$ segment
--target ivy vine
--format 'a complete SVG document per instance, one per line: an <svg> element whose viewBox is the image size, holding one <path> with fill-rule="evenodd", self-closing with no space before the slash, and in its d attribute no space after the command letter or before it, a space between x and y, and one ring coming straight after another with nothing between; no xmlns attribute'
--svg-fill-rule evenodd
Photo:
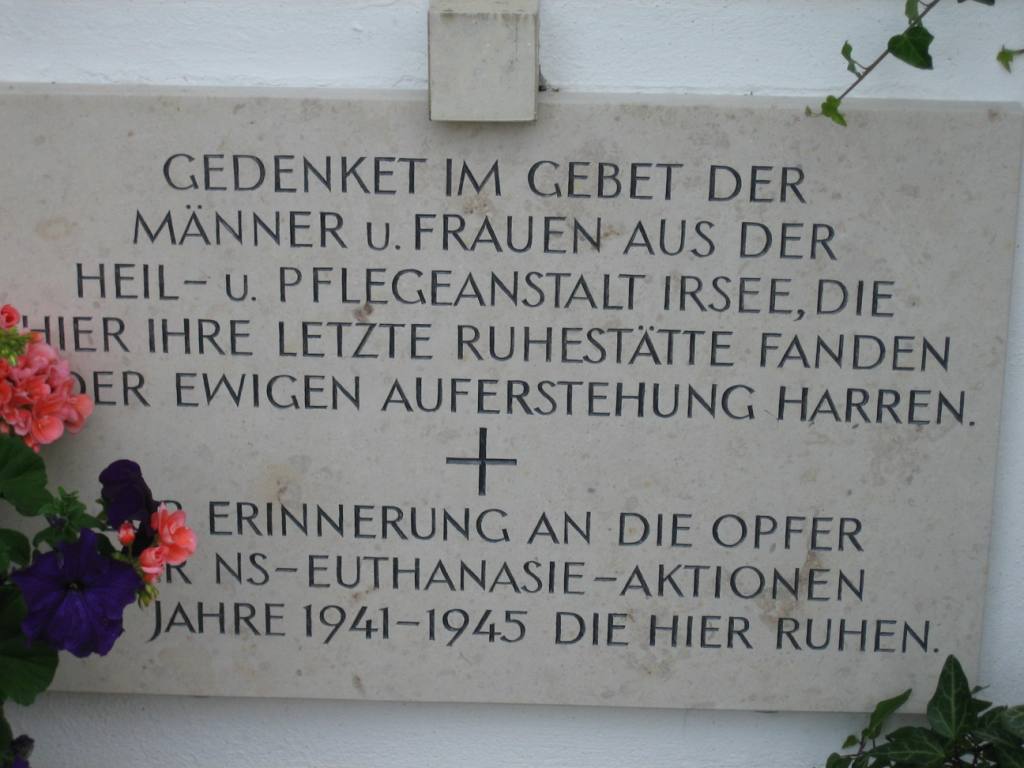
<svg viewBox="0 0 1024 768"><path fill-rule="evenodd" d="M930 50L934 37L925 26L924 21L928 15L943 0L905 0L905 14L908 24L904 31L890 38L884 51L868 64L863 64L855 59L852 45L847 40L842 47L841 54L846 63L848 71L854 75L854 82L838 96L830 95L823 101L818 112L807 107L807 116L823 116L842 126L847 126L846 118L841 109L845 100L883 61L892 56L915 68L927 70L933 69L933 61ZM1009 73L1017 56L1024 56L1024 48L1016 49L1003 46L995 58ZM994 6L997 0L972 0L987 6ZM956 0L962 4L968 0Z"/></svg>

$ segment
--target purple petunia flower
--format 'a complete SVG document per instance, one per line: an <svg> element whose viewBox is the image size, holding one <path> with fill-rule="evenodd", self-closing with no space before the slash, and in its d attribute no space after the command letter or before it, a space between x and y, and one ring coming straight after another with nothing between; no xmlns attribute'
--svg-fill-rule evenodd
<svg viewBox="0 0 1024 768"><path fill-rule="evenodd" d="M141 521L145 526L158 506L153 497L152 492L143 478L139 465L132 461L123 459L114 462L101 472L99 479L102 486L101 495L106 504L108 523L116 530L124 522L128 520Z"/></svg>
<svg viewBox="0 0 1024 768"><path fill-rule="evenodd" d="M59 650L66 650L81 658L93 653L106 654L123 631L123 609L134 600L142 582L131 565L111 559L97 551L97 534L87 529L82 531L77 542L59 544L57 550L37 556L29 567L11 574L27 603L28 613L21 626L23 633L31 640L41 640Z"/></svg>

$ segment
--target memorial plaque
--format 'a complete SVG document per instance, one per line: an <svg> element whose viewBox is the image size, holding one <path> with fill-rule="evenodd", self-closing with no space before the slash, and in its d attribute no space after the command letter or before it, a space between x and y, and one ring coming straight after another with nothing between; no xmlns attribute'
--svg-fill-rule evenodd
<svg viewBox="0 0 1024 768"><path fill-rule="evenodd" d="M802 101L546 95L535 125L430 124L421 94L6 87L0 96L0 229L5 297L66 353L98 407L85 431L45 450L55 482L93 494L99 469L120 456L138 460L156 492L186 508L201 540L195 559L164 576L159 603L146 613L131 608L115 657L61 664L57 688L87 691L140 691L185 694L720 708L856 710L913 685L917 710L947 653L976 665L981 624L1020 169L1021 115L1009 106L858 102L847 130L804 117Z"/></svg>

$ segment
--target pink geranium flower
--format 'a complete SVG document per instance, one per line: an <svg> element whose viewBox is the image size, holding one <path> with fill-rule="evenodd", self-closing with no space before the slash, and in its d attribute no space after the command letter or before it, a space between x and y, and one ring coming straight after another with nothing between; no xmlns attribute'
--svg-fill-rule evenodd
<svg viewBox="0 0 1024 768"><path fill-rule="evenodd" d="M196 534L185 524L186 514L183 510L171 511L162 503L150 518L151 526L156 533L157 540L163 549L166 562L171 565L179 565L183 563L196 551Z"/></svg>
<svg viewBox="0 0 1024 768"><path fill-rule="evenodd" d="M147 584L155 583L159 578L163 570L166 563L165 549L161 546L154 546L146 549L140 554L139 560L139 564L143 574L143 578Z"/></svg>
<svg viewBox="0 0 1024 768"><path fill-rule="evenodd" d="M94 403L88 395L75 393L75 384L67 361L37 333L18 334L14 328L20 319L20 313L10 305L4 305L0 310L0 330L15 334L14 339L20 338L24 346L19 348L16 360L13 354L0 362L0 433L16 433L33 449L57 440L66 432L78 432L92 412Z"/></svg>

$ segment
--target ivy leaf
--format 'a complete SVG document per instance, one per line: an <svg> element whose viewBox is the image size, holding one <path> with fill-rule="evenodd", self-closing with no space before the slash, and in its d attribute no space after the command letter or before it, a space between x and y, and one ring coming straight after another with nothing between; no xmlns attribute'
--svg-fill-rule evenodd
<svg viewBox="0 0 1024 768"><path fill-rule="evenodd" d="M850 764L851 758L846 756L839 755L838 753L832 753L827 759L825 768L847 768Z"/></svg>
<svg viewBox="0 0 1024 768"><path fill-rule="evenodd" d="M994 6L995 2L995 0L975 0L975 1L988 6ZM964 2L964 0L959 0L960 3Z"/></svg>
<svg viewBox="0 0 1024 768"><path fill-rule="evenodd" d="M1002 715L1001 720L1002 726L1008 731L1020 739L1024 739L1024 705L1018 705L1005 710Z"/></svg>
<svg viewBox="0 0 1024 768"><path fill-rule="evenodd" d="M919 0L906 0L905 10L905 14L907 18L912 24L916 24L920 22L920 17Z"/></svg>
<svg viewBox="0 0 1024 768"><path fill-rule="evenodd" d="M22 566L27 565L31 556L31 547L26 536L17 531L9 529L0 529L0 574L5 574L11 563Z"/></svg>
<svg viewBox="0 0 1024 768"><path fill-rule="evenodd" d="M1018 52L1014 50L1009 49L1005 46L1003 46L997 55L996 59L1006 70L1008 72L1012 72L1012 65Z"/></svg>
<svg viewBox="0 0 1024 768"><path fill-rule="evenodd" d="M993 724L1000 720L1008 708L1005 706L999 706L987 710L978 717L978 728L983 729L987 729L993 726Z"/></svg>
<svg viewBox="0 0 1024 768"><path fill-rule="evenodd" d="M975 698L972 698L969 707L972 718L976 718L981 715L992 706L992 702L987 701Z"/></svg>
<svg viewBox="0 0 1024 768"><path fill-rule="evenodd" d="M847 64L848 71L859 77L862 67L857 61L853 59L853 48L849 41L846 41L841 49L841 53Z"/></svg>
<svg viewBox="0 0 1024 768"><path fill-rule="evenodd" d="M856 735L852 734L847 737L842 746L843 749L848 749L853 747L859 744L859 739Z"/></svg>
<svg viewBox="0 0 1024 768"><path fill-rule="evenodd" d="M1021 745L1020 739L999 729L990 729L974 731L978 737L990 743L996 754L999 768L1024 768L1024 749Z"/></svg>
<svg viewBox="0 0 1024 768"><path fill-rule="evenodd" d="M821 115L829 118L835 123L846 128L847 124L845 117L841 112L840 107L842 103L840 99L834 96L828 96L821 106Z"/></svg>
<svg viewBox="0 0 1024 768"><path fill-rule="evenodd" d="M870 717L868 726L864 730L863 734L866 739L873 740L879 737L887 719L906 703L912 693L912 689L908 689L899 695L882 701L878 703Z"/></svg>
<svg viewBox="0 0 1024 768"><path fill-rule="evenodd" d="M0 498L6 499L22 514L28 516L38 515L40 508L51 498L45 487L47 481L45 467L42 459L15 435L0 435Z"/></svg>
<svg viewBox="0 0 1024 768"><path fill-rule="evenodd" d="M922 25L918 24L910 27L903 33L890 38L888 45L888 51L897 58L916 68L929 70L933 68L933 61L928 49L935 37Z"/></svg>
<svg viewBox="0 0 1024 768"><path fill-rule="evenodd" d="M941 765L946 757L945 744L941 738L928 729L916 727L905 727L897 730L888 735L889 743L876 748L867 753L877 761L887 760L900 765L904 764L926 768Z"/></svg>
<svg viewBox="0 0 1024 768"><path fill-rule="evenodd" d="M959 739L967 725L971 709L971 701L970 687L959 661L951 654L946 660L939 677L937 688L927 707L927 717L935 732L951 740Z"/></svg>

